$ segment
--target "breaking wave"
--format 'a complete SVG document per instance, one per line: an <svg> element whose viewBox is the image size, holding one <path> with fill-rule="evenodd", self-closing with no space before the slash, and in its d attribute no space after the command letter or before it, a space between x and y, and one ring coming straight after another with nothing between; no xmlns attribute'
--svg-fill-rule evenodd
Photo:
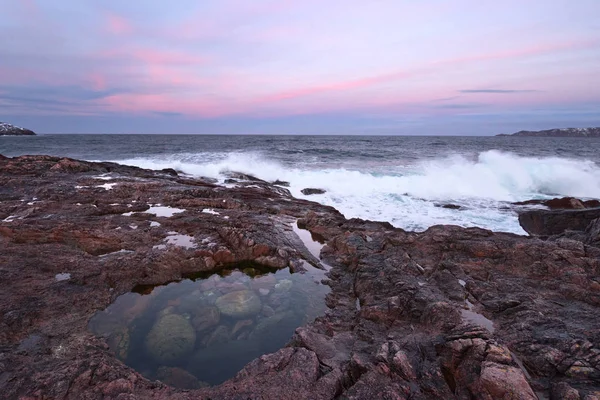
<svg viewBox="0 0 600 400"><path fill-rule="evenodd" d="M472 158L457 155L426 161L417 161L408 165L387 161L379 165L372 163L363 167L345 165L338 160L325 167L320 162L318 170L309 160L299 159L297 163L285 165L259 153L209 153L166 155L149 158L139 158L116 161L121 163L155 169L172 168L191 175L223 179L226 171L244 172L265 180L284 180L290 182L290 190L295 197L305 197L335 207L347 217L356 217L389 222L398 227L411 230L423 230L435 224L455 224L463 226L477 226L498 231L505 231L523 234L514 212L500 207L507 202L566 196L585 198L600 198L600 169L594 162L555 157L547 158L523 157L510 153L492 150L483 152ZM300 190L307 187L326 189L326 194L307 197L301 194ZM462 210L453 210L439 207L440 204L450 203L462 206Z"/></svg>

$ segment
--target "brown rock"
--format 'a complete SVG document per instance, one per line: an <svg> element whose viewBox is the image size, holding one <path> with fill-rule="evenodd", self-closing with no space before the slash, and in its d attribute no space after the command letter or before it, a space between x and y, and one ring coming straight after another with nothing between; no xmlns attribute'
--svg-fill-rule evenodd
<svg viewBox="0 0 600 400"><path fill-rule="evenodd" d="M484 362L481 374L481 380L482 390L489 395L491 399L526 399L537 400L537 397L527 382L522 372L518 368L489 362Z"/></svg>
<svg viewBox="0 0 600 400"><path fill-rule="evenodd" d="M177 388L184 389L197 389L203 386L198 380L197 378L188 372L180 368L170 367L166 367L162 366L157 371L156 378L166 384Z"/></svg>

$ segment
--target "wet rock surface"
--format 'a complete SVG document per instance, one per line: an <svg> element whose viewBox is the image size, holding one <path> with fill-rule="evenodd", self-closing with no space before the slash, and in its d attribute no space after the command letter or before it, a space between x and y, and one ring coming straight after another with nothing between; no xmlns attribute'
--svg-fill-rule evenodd
<svg viewBox="0 0 600 400"><path fill-rule="evenodd" d="M561 236L543 239L455 226L435 226L422 233L406 232L386 224L345 218L333 208L293 198L285 190L259 180L225 189L211 181L107 163L90 163L41 155L0 160L0 390L5 398L104 399L496 399L562 398L589 399L600 397L600 249L593 240ZM245 366L235 377L217 386L207 387L182 370L165 367L157 378L172 384L149 380L120 361L105 339L93 335L86 326L92 316L135 287L168 283L200 271L214 271L246 260L273 268L287 268L292 262L325 262L332 267L323 279L330 287L327 314L297 329L286 348L259 357ZM326 241L320 260L315 260L290 226L299 217L299 225ZM193 237L197 247L190 248L164 242L170 231ZM262 304L261 312L278 324L287 319L272 304ZM215 329L221 324L207 313L196 322ZM126 350L127 332L119 332L112 338ZM164 217L155 209L159 206L183 210ZM139 300L130 304L132 317L147 305ZM198 354L197 364L216 361L211 354ZM482 317L466 320L464 309ZM205 208L219 213L202 213ZM588 231L598 233L595 224Z"/></svg>
<svg viewBox="0 0 600 400"><path fill-rule="evenodd" d="M576 198L570 197L565 197L561 198L555 198L547 200L543 200L539 199L511 203L514 205L522 206L535 205L542 205L547 207L552 210L557 209L579 209L600 207L600 201L595 199L585 200L581 200Z"/></svg>
<svg viewBox="0 0 600 400"><path fill-rule="evenodd" d="M323 189L315 188L306 188L301 190L301 193L305 195L308 195L323 194L327 192Z"/></svg>
<svg viewBox="0 0 600 400"><path fill-rule="evenodd" d="M585 231L592 222L600 217L600 207L596 208L563 210L529 210L519 214L519 222L525 231L531 235L545 236L556 235L569 231Z"/></svg>

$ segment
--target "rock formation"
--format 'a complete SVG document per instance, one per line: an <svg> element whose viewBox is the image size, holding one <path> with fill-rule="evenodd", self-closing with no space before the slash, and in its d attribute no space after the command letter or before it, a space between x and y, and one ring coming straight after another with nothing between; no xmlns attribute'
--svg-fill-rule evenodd
<svg viewBox="0 0 600 400"><path fill-rule="evenodd" d="M519 222L525 231L531 235L547 236L560 234L568 230L575 231L585 231L592 221L600 217L600 208L589 208L591 209L561 210L531 210L525 211L519 214Z"/></svg>
<svg viewBox="0 0 600 400"><path fill-rule="evenodd" d="M206 180L108 163L93 163L42 155L0 159L0 391L6 399L46 398L57 399L101 398L110 399L335 399L508 399L563 398L589 400L600 398L600 249L592 237L600 232L597 219L578 236L532 237L452 226L435 226L422 233L407 232L383 223L344 218L336 209L293 197L285 189L260 180L237 183L229 189ZM312 257L291 228L294 222L327 241L320 258L332 267L323 281L332 288L326 300L329 311L314 321L297 329L286 347L251 361L237 375L219 386L207 387L175 369L160 371L163 380L197 390L185 390L147 379L123 364L103 339L92 334L88 328L90 317L136 286L168 283L189 274L247 261L280 269ZM172 231L192 236L197 248L170 246L155 248ZM157 205L183 210L168 216L157 215ZM198 362L219 364L212 354L200 354ZM285 321L286 317L270 310L274 321ZM219 324L203 316L196 323ZM132 314L142 306L133 304ZM208 207L215 213L202 213Z"/></svg>
<svg viewBox="0 0 600 400"><path fill-rule="evenodd" d="M0 136L27 136L36 135L33 131L6 123L2 122L0 122Z"/></svg>
<svg viewBox="0 0 600 400"><path fill-rule="evenodd" d="M600 127L592 127L590 128L571 128L553 129L537 131L527 131L523 130L512 134L500 134L496 136L534 137L600 137Z"/></svg>
<svg viewBox="0 0 600 400"><path fill-rule="evenodd" d="M308 195L323 194L327 192L323 189L315 188L306 188L301 190L301 193L305 195Z"/></svg>

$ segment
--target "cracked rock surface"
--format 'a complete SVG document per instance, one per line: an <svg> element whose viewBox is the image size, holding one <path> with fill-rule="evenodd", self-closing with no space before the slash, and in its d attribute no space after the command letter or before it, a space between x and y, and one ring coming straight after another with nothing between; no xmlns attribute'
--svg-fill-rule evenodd
<svg viewBox="0 0 600 400"><path fill-rule="evenodd" d="M214 181L180 176L173 170L153 171L107 163L93 163L47 156L0 157L0 392L7 399L488 399L572 399L591 400L600 398L600 252L594 226L575 236L556 236L545 239L452 226L435 226L422 233L406 232L386 224L345 218L333 208L293 198L285 188L242 176L232 177L233 187L218 186ZM145 378L118 360L106 343L86 329L90 318L137 285L155 285L177 280L189 273L216 270L236 262L249 261L275 268L288 268L303 260L318 267L322 264L307 250L291 228L296 222L327 242L320 256L331 268L324 282L332 288L326 299L329 312L309 324L298 328L286 347L253 360L233 378L218 386L183 391ZM196 247L183 247L165 243L169 231L192 237Z"/></svg>

